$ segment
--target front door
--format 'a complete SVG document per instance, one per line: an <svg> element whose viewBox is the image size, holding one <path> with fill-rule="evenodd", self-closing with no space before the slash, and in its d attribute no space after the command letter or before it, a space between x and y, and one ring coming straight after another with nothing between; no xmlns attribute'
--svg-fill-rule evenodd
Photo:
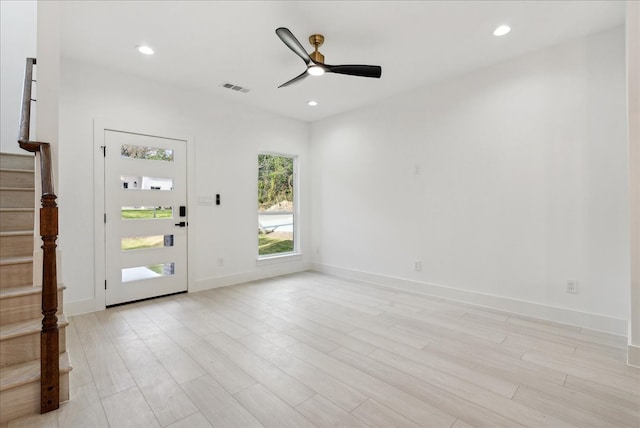
<svg viewBox="0 0 640 428"><path fill-rule="evenodd" d="M111 305L179 292L187 290L187 222L186 141L109 130L105 130L105 230L106 304Z"/></svg>

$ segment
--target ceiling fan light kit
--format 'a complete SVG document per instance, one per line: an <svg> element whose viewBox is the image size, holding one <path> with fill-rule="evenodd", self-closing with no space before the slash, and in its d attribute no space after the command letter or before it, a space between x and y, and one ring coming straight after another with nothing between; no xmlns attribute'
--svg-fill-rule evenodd
<svg viewBox="0 0 640 428"><path fill-rule="evenodd" d="M312 65L307 69L307 73L313 76L319 76L323 74L324 74L325 70L320 66L316 65Z"/></svg>
<svg viewBox="0 0 640 428"><path fill-rule="evenodd" d="M324 36L319 34L314 34L309 37L310 44L314 47L314 51L309 55L292 33L287 28L281 27L276 29L276 33L281 40L306 63L307 69L301 74L279 86L279 88L288 86L300 80L304 79L307 75L318 76L326 72L356 76L374 78L380 78L382 71L380 66L368 65L329 65L324 62L325 58L317 49L324 43Z"/></svg>

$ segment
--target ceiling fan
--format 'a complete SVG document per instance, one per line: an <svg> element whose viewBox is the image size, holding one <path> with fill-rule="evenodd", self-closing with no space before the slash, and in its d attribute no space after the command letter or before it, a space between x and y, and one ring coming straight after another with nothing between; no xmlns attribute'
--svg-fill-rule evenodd
<svg viewBox="0 0 640 428"><path fill-rule="evenodd" d="M281 40L295 53L300 56L307 66L307 69L301 74L277 87L279 88L284 87L303 79L309 75L316 76L324 74L326 72L357 76L375 78L380 78L382 71L380 66L366 65L329 65L324 63L324 56L317 50L324 43L324 36L318 34L310 35L309 40L310 44L314 47L314 51L309 55L288 28L281 27L276 29L276 33Z"/></svg>

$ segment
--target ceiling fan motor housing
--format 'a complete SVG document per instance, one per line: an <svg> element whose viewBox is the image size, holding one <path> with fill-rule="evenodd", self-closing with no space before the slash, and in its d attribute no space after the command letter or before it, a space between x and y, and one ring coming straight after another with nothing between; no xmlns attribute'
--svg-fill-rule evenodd
<svg viewBox="0 0 640 428"><path fill-rule="evenodd" d="M309 42L314 48L314 52L311 53L310 56L313 61L317 63L324 63L324 56L317 50L324 42L324 36L319 34L314 34L309 37Z"/></svg>

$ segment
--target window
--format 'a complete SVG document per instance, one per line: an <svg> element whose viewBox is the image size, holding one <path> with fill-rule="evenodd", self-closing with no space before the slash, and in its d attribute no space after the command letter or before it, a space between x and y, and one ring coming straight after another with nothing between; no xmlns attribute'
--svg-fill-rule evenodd
<svg viewBox="0 0 640 428"><path fill-rule="evenodd" d="M258 257L265 257L284 254L291 254L297 251L296 239L294 235L295 229L295 198L296 194L295 171L295 161L294 157L282 155L258 154Z"/></svg>

